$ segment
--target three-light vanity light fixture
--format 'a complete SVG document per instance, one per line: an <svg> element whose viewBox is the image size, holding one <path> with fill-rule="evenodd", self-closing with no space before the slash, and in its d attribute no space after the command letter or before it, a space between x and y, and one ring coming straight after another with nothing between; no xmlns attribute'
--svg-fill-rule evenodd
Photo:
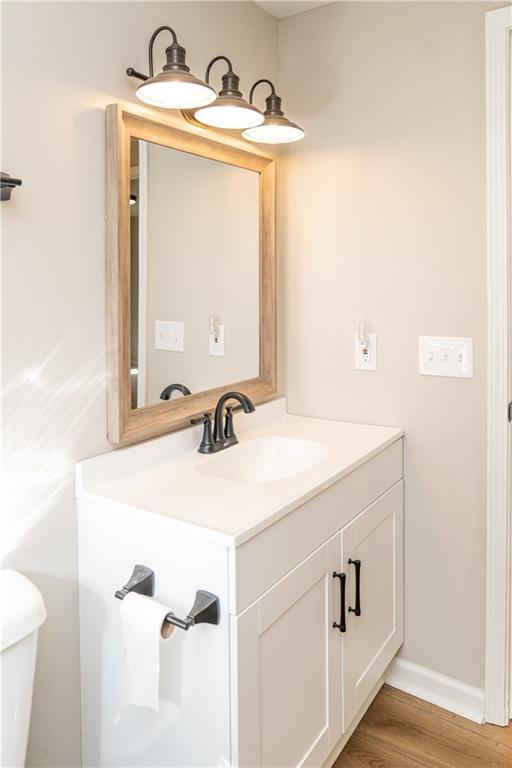
<svg viewBox="0 0 512 768"><path fill-rule="evenodd" d="M271 81L266 79L259 79L251 88L249 101L245 100L239 88L239 77L234 71L230 60L224 55L215 56L207 66L204 81L191 74L185 60L186 51L178 42L176 32L170 26L161 26L151 35L148 52L149 64L149 77L130 67L126 71L128 75L142 81L136 92L137 97L146 104L171 109L179 109L188 120L216 128L241 130L243 137L253 142L273 144L293 142L302 139L305 134L300 127L286 118L281 108L281 101ZM153 52L155 39L163 31L169 31L173 41L165 50L167 60L161 73L154 75ZM228 69L222 77L222 87L218 95L210 83L211 68L219 61L223 61ZM267 84L272 91L266 99L266 109L262 113L253 103L254 89L261 84Z"/></svg>

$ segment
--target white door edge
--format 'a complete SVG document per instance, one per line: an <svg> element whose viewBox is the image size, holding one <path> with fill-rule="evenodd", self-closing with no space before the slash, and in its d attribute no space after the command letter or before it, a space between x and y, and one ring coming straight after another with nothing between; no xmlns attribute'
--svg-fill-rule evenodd
<svg viewBox="0 0 512 768"><path fill-rule="evenodd" d="M486 13L486 135L487 157L487 427L487 537L486 604L485 695L485 721L506 726L510 720L511 656L511 550L510 473L509 426L507 411L510 394L509 374L510 278L509 256L510 236L509 122L510 118L510 33L512 29L512 6Z"/></svg>

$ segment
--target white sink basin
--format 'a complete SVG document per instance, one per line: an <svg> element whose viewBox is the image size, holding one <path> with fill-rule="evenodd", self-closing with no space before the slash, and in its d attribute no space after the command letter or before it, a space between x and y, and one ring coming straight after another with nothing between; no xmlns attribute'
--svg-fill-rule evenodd
<svg viewBox="0 0 512 768"><path fill-rule="evenodd" d="M226 449L221 453L199 465L196 470L205 475L235 481L262 483L274 482L295 476L319 464L328 454L327 448L320 443L293 437L277 436L269 436L254 439Z"/></svg>

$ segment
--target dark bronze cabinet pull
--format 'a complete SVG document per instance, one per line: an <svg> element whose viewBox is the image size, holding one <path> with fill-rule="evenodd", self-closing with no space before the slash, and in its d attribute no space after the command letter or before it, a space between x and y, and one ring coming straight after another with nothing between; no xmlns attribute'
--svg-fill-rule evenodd
<svg viewBox="0 0 512 768"><path fill-rule="evenodd" d="M335 620L332 628L337 628L342 633L346 631L345 606L345 592L346 574L333 571L333 578L338 578L340 581L340 620L338 624Z"/></svg>
<svg viewBox="0 0 512 768"><path fill-rule="evenodd" d="M357 616L361 616L360 595L360 584L361 562L359 559L353 560L349 558L348 563L354 565L355 569L356 580L355 591L356 592L355 609L349 606L348 611L353 613Z"/></svg>

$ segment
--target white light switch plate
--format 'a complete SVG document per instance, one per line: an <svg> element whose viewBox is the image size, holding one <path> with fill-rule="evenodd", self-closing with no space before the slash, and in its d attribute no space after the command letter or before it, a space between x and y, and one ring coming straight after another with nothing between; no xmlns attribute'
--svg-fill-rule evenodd
<svg viewBox="0 0 512 768"><path fill-rule="evenodd" d="M178 352L184 352L184 323L171 321L155 321L155 349Z"/></svg>
<svg viewBox="0 0 512 768"><path fill-rule="evenodd" d="M419 336L419 373L423 375L469 378L473 378L473 338Z"/></svg>
<svg viewBox="0 0 512 768"><path fill-rule="evenodd" d="M358 333L356 333L354 338L355 366L356 370L368 370L375 371L377 368L377 335L374 333L368 333L368 344L367 353L365 354L363 350L363 346L360 341Z"/></svg>

